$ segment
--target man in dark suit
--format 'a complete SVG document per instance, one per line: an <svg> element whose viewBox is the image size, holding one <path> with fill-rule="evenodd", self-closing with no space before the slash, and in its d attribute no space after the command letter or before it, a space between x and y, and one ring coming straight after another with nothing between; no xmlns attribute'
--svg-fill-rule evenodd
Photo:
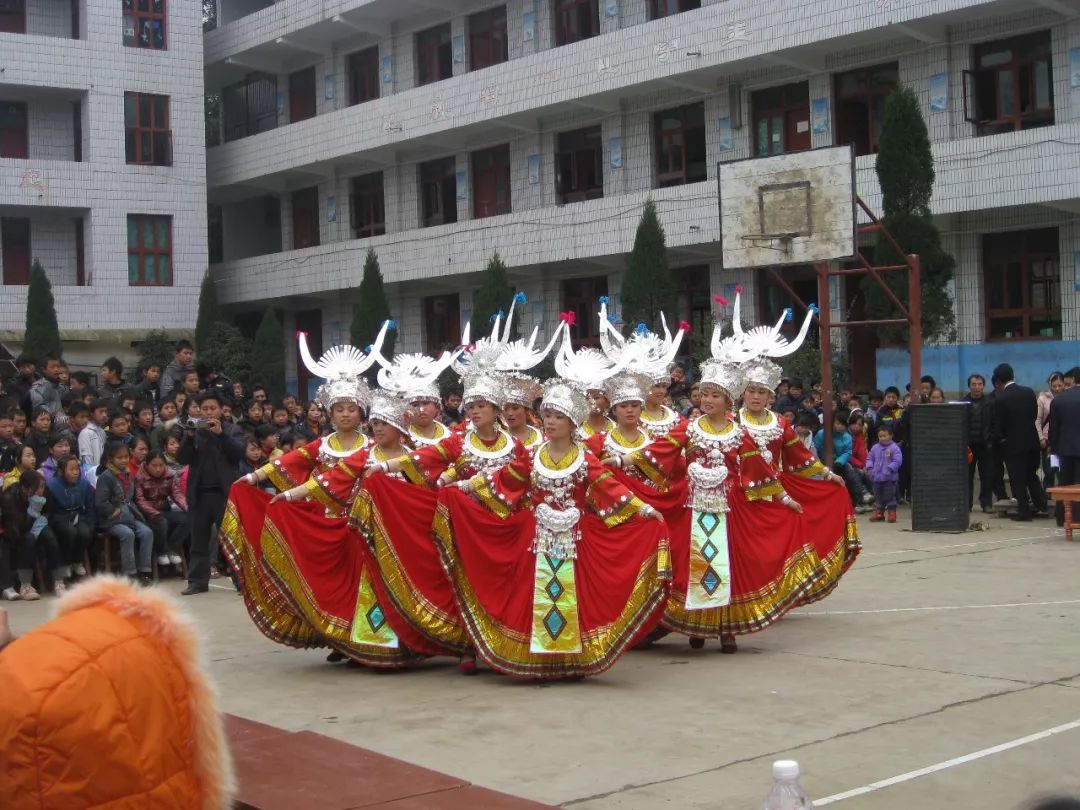
<svg viewBox="0 0 1080 810"><path fill-rule="evenodd" d="M230 487L239 475L239 465L244 456L244 443L243 434L239 427L221 418L222 395L218 389L201 392L196 398L201 412L201 421L186 430L177 454L177 462L188 466L187 495L191 541L191 549L188 572L188 585L181 595L190 595L208 592L210 573L210 556L213 527L221 524Z"/></svg>
<svg viewBox="0 0 1080 810"><path fill-rule="evenodd" d="M1037 417L1037 400L1033 389L1016 384L1013 368L1004 362L995 368L994 375L1004 386L994 399L994 427L1004 445L1005 465L1009 475L1013 496L1017 502L1017 513L1012 519L1020 521L1031 521L1033 516L1032 508L1039 513L1046 510L1046 497L1037 475L1040 459L1040 443L1035 421Z"/></svg>
<svg viewBox="0 0 1080 810"><path fill-rule="evenodd" d="M1058 485L1064 486L1080 483L1080 386L1075 386L1063 391L1051 401L1048 434L1048 443L1051 454L1057 457L1060 465ZM1057 502L1055 510L1057 523L1060 527L1064 522L1064 514L1063 503ZM1080 381L1080 367L1073 367L1064 376Z"/></svg>

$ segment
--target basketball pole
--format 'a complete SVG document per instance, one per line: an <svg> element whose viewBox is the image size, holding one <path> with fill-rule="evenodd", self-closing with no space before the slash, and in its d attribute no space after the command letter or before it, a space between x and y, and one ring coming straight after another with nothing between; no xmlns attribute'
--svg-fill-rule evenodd
<svg viewBox="0 0 1080 810"><path fill-rule="evenodd" d="M831 471L834 459L832 427L833 413L832 401L833 397L831 343L831 304L829 288L830 265L826 263L816 263L815 268L817 275L819 310L818 314L820 355L824 437L823 446L826 465Z"/></svg>

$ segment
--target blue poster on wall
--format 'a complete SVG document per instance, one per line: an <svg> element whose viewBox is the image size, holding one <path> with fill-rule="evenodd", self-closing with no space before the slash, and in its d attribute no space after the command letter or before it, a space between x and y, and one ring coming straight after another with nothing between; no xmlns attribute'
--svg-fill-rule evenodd
<svg viewBox="0 0 1080 810"><path fill-rule="evenodd" d="M523 42L528 42L533 40L535 35L535 13L531 11L524 12L522 17L523 25Z"/></svg>
<svg viewBox="0 0 1080 810"><path fill-rule="evenodd" d="M337 221L337 210L336 197L332 195L327 197L327 222L333 223Z"/></svg>
<svg viewBox="0 0 1080 810"><path fill-rule="evenodd" d="M540 183L540 174L541 170L540 165L540 154L528 155L528 181L530 185L536 185Z"/></svg>
<svg viewBox="0 0 1080 810"><path fill-rule="evenodd" d="M610 155L609 159L610 167L614 169L620 169L623 165L622 140L620 137L610 138L609 147L609 151Z"/></svg>
<svg viewBox="0 0 1080 810"><path fill-rule="evenodd" d="M608 0L605 4L605 16L609 18L617 17L618 13L618 0Z"/></svg>
<svg viewBox="0 0 1080 810"><path fill-rule="evenodd" d="M1080 88L1080 48L1070 48L1068 53L1070 84L1070 88Z"/></svg>
<svg viewBox="0 0 1080 810"><path fill-rule="evenodd" d="M946 111L948 103L948 79L947 74L939 73L929 77L928 85L929 93L929 106L930 112L942 112Z"/></svg>
<svg viewBox="0 0 1080 810"><path fill-rule="evenodd" d="M383 84L389 84L393 82L393 61L391 55L386 55L381 58L381 76Z"/></svg>
<svg viewBox="0 0 1080 810"><path fill-rule="evenodd" d="M460 201L464 201L468 199L468 174L464 171L460 171L456 173L456 199Z"/></svg>
<svg viewBox="0 0 1080 810"><path fill-rule="evenodd" d="M829 117L828 100L825 98L817 98L812 100L811 119L811 124L812 134L827 134L829 130Z"/></svg>
<svg viewBox="0 0 1080 810"><path fill-rule="evenodd" d="M324 76L324 96L325 100L332 100L334 97L334 77L331 73Z"/></svg>
<svg viewBox="0 0 1080 810"><path fill-rule="evenodd" d="M286 108L286 99L284 91L278 91L276 95L276 106L278 118L280 119L284 117Z"/></svg>
<svg viewBox="0 0 1080 810"><path fill-rule="evenodd" d="M718 121L719 143L719 149L722 151L732 151L734 147L733 138L733 132L730 117L721 117Z"/></svg>
<svg viewBox="0 0 1080 810"><path fill-rule="evenodd" d="M464 36L454 36L452 40L452 58L454 64L463 64L465 60L465 45Z"/></svg>

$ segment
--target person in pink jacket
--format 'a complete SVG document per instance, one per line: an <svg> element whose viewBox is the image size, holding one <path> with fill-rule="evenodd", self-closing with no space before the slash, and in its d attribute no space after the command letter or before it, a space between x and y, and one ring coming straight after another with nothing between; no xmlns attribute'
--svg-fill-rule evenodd
<svg viewBox="0 0 1080 810"><path fill-rule="evenodd" d="M188 542L189 530L186 494L180 477L170 469L162 451L152 451L140 466L136 478L136 504L142 512L154 534L155 551L160 569L172 565L177 576L181 573L182 559L181 555Z"/></svg>

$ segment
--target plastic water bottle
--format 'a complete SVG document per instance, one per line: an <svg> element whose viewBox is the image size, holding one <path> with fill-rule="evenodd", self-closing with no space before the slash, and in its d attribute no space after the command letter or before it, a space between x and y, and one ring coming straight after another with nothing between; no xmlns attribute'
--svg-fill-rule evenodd
<svg viewBox="0 0 1080 810"><path fill-rule="evenodd" d="M773 772L774 784L765 801L762 810L813 810L813 805L799 783L800 768L798 763L793 760L780 760L773 763Z"/></svg>

